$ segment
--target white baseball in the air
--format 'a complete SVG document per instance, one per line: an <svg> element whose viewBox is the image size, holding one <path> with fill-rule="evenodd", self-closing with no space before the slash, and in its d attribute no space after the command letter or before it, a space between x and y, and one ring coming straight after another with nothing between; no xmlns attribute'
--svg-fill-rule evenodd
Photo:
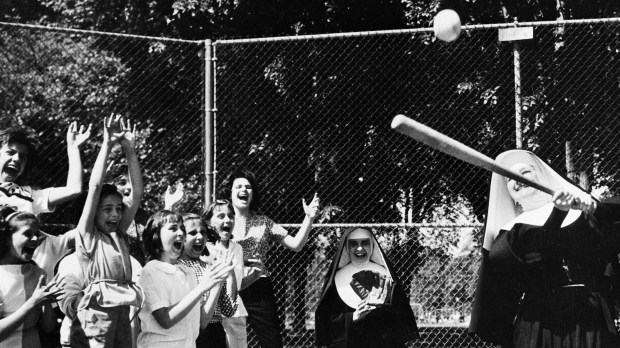
<svg viewBox="0 0 620 348"><path fill-rule="evenodd" d="M461 23L459 15L453 10L449 9L445 9L437 13L433 21L433 27L435 36L440 40L447 42L454 41L460 35L461 29Z"/></svg>

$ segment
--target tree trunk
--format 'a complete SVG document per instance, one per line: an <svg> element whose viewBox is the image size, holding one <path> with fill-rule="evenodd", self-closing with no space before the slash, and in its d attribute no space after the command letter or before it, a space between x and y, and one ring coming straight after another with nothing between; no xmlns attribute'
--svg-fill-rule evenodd
<svg viewBox="0 0 620 348"><path fill-rule="evenodd" d="M577 182L578 176L576 170L575 172L574 164L572 156L572 150L571 141L566 141L565 144L565 148L566 170L566 174L569 179L575 182Z"/></svg>
<svg viewBox="0 0 620 348"><path fill-rule="evenodd" d="M571 180L576 183L582 188L587 191L589 188L589 179L586 170L582 170L575 168L575 166L572 154L572 147L570 141L565 141L565 149L566 167L567 177Z"/></svg>

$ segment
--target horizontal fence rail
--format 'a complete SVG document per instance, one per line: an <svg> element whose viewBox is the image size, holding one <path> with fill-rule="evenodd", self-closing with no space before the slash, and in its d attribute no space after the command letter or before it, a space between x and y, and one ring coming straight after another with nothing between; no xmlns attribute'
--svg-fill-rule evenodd
<svg viewBox="0 0 620 348"><path fill-rule="evenodd" d="M232 170L242 167L255 172L263 200L258 212L268 216L295 235L304 216L301 199L310 201L315 193L321 198L321 210L305 249L296 254L274 244L267 260L284 325L282 335L287 347L314 347L314 312L326 272L342 232L352 226L372 229L406 290L423 337L410 347L492 347L466 333L478 268L490 173L435 151L389 129L392 117L402 113L491 157L516 146L515 133L522 138L522 147L532 151L599 198L619 194L620 150L616 135L620 129L620 18L462 26L461 36L451 44L435 40L431 28L218 41L191 41L0 22L0 122L27 129L38 147L29 173L20 180L37 187L64 186L67 178L66 131L71 121L94 125L94 133L81 150L86 175L92 166L101 140L101 118L115 112L136 121L139 130L138 153L145 180L145 195L137 221L143 224L152 213L163 208L163 195L168 185L184 182L187 198L176 208L185 213L204 210L206 177L213 178L213 194L220 199L230 197L224 179ZM58 234L78 222L82 201L76 200L40 217L47 230ZM498 42L498 29L533 27L534 39L516 42ZM114 150L107 181L119 184L124 170L124 156L118 148ZM250 347L258 347L254 334L250 331ZM515 128L515 107L522 118ZM209 122L212 115L215 129L205 129Z"/></svg>
<svg viewBox="0 0 620 348"><path fill-rule="evenodd" d="M260 210L293 233L303 216L300 198L308 200L317 192L324 207L306 254L295 256L276 246L273 276L301 279L296 291L289 283L277 283L278 294L284 294L280 307L287 324L284 335L295 340L292 346L313 346L313 336L298 328L312 329L313 302L300 289L316 294L336 240L344 228L355 226L371 228L377 234L405 282L424 338L415 347L490 347L466 334L482 239L481 227L486 213L490 173L429 148L390 130L391 118L402 113L491 157L522 144L598 197L618 194L618 146L614 134L618 131L619 97L619 17L601 20L575 20L462 26L461 36L451 44L435 40L431 28L215 41L216 101L216 192L226 196L225 175L238 166L248 168L258 176L264 199ZM534 39L516 42L499 42L498 29L533 27Z"/></svg>

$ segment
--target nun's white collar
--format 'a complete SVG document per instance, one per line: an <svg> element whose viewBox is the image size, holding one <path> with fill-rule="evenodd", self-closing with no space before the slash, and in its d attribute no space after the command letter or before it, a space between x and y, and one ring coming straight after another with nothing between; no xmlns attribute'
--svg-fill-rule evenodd
<svg viewBox="0 0 620 348"><path fill-rule="evenodd" d="M338 270L335 275L335 284L339 297L350 307L356 309L362 300L353 290L351 283L353 275L361 271L368 270L389 276L391 276L386 268L373 262L369 262L361 266L351 263Z"/></svg>

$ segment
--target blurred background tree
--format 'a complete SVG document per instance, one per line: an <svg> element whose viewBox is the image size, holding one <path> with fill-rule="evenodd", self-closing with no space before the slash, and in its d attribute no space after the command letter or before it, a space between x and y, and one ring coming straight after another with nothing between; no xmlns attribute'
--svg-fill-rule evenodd
<svg viewBox="0 0 620 348"><path fill-rule="evenodd" d="M402 222L483 222L487 203L488 175L439 153L395 136L387 125L393 116L401 112L424 123L441 125L440 131L492 157L514 146L513 45L498 43L496 30L476 30L465 33L453 44L438 44L430 34L382 37L363 36L344 40L332 39L318 41L218 46L217 183L233 168L244 166L257 173L266 198L262 211L279 223L299 223L303 216L300 200L316 193L337 213L323 216L323 222L397 223ZM30 180L38 186L61 186L66 178L65 130L70 121L93 122L99 134L101 117L115 111L136 120L141 130L140 155L146 183L145 211L162 209L161 195L168 184L183 180L189 196L181 210L201 212L205 178L203 170L204 48L198 45L131 39L119 46L112 38L95 35L56 35L54 31L22 33L0 30L0 116L3 122L17 123L29 128L41 144L59 144L41 154ZM613 0L582 1L554 0L404 0L329 1L171 0L8 0L0 2L0 21L192 40L245 38L429 27L436 12L447 7L457 10L464 24L503 23L546 20L613 17L620 15L620 2ZM617 195L620 153L611 140L618 128L620 53L618 30L598 24L571 29L567 26L536 28L536 40L521 43L524 147L532 150L561 171L569 160L574 162L575 177L585 176L588 187ZM382 232L389 253L400 260L404 279L416 270L421 279L445 279L457 267L467 267L468 280L452 277L432 302L439 308L454 298L469 303L463 281L470 286L477 263L470 262L480 239L480 230L465 234L432 229L402 233ZM56 213L44 216L44 223L76 223L76 213L63 206ZM85 168L92 167L99 139L97 133L83 149ZM288 255L290 263L302 262Z"/></svg>

